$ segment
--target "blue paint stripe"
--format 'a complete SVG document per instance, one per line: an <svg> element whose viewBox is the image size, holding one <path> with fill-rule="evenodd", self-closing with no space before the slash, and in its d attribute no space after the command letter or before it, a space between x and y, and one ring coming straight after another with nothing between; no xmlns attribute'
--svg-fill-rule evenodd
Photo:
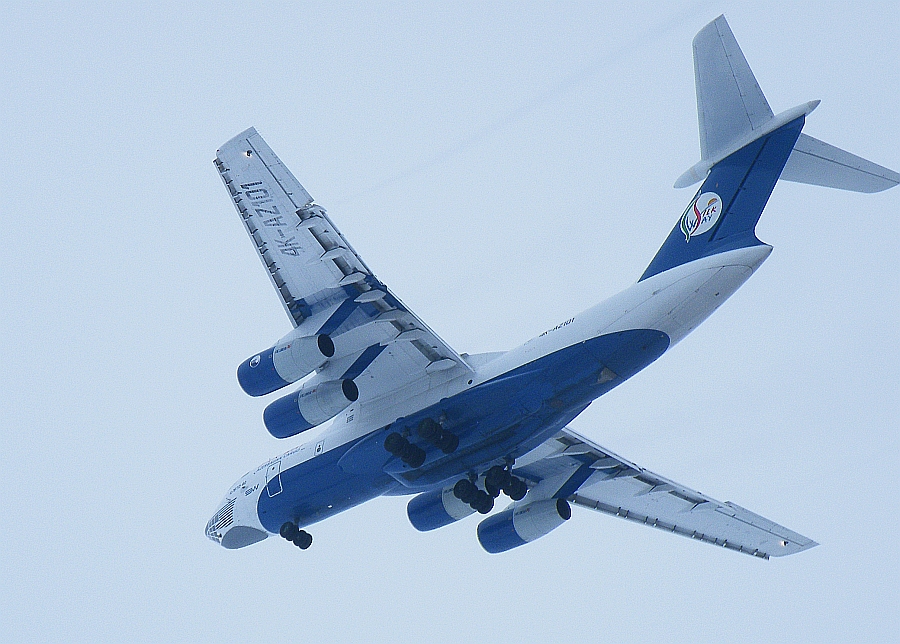
<svg viewBox="0 0 900 644"><path fill-rule="evenodd" d="M455 519L448 514L444 508L442 498L443 493L442 488L434 491L418 495L409 502L407 508L407 515L413 527L422 532L433 530L453 523Z"/></svg>
<svg viewBox="0 0 900 644"><path fill-rule="evenodd" d="M584 464L576 470L573 474L563 485L554 496L554 498L567 498L576 492L585 481L592 475L594 470L588 464Z"/></svg>
<svg viewBox="0 0 900 644"><path fill-rule="evenodd" d="M275 391L290 384L279 376L275 368L273 359L274 346L252 358L246 360L238 366L237 375L238 381L243 390L249 395L259 397Z"/></svg>
<svg viewBox="0 0 900 644"><path fill-rule="evenodd" d="M354 362L343 375L341 379L349 379L354 380L370 365L386 347L379 344L368 347Z"/></svg>
<svg viewBox="0 0 900 644"><path fill-rule="evenodd" d="M320 328L317 333L322 334L322 333L330 335L351 315L358 305L353 299L345 299L329 318Z"/></svg>
<svg viewBox="0 0 900 644"><path fill-rule="evenodd" d="M755 227L801 132L806 119L800 117L735 152L714 166L694 198L698 198L703 193L711 192L718 195L724 207L719 220L713 228L699 235L686 238L681 229L681 217L639 281L685 263L722 252L762 244L755 236Z"/></svg>
<svg viewBox="0 0 900 644"><path fill-rule="evenodd" d="M298 391L283 397L268 405L264 411L263 417L266 428L275 438L287 438L312 428L314 425L305 419L300 412L298 404Z"/></svg>
<svg viewBox="0 0 900 644"><path fill-rule="evenodd" d="M513 523L513 508L509 508L482 521L477 528L477 536L480 543L487 552L494 554L504 552L527 543L515 530Z"/></svg>

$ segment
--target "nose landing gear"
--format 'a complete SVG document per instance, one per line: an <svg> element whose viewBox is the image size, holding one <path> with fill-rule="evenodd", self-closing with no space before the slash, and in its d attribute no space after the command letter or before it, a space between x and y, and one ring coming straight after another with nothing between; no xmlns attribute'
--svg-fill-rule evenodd
<svg viewBox="0 0 900 644"><path fill-rule="evenodd" d="M281 527L279 532L282 537L291 542L302 550L308 549L312 543L312 536L304 530L299 529L297 525L291 522L286 522Z"/></svg>

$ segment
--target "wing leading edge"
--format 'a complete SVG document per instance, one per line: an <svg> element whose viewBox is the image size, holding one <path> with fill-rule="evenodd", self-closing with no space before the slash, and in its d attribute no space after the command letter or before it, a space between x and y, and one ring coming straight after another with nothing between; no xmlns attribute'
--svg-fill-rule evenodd
<svg viewBox="0 0 900 644"><path fill-rule="evenodd" d="M698 540L762 558L791 555L816 546L816 542L730 502L723 503L642 468L593 443L566 427L532 452L518 461L514 472L536 484L532 491L542 496L566 498L570 503Z"/></svg>

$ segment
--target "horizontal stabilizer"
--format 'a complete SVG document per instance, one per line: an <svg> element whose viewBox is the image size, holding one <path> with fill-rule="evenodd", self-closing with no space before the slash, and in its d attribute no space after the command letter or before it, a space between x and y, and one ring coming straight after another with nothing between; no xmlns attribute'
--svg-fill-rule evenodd
<svg viewBox="0 0 900 644"><path fill-rule="evenodd" d="M703 180L716 164L797 118L808 115L820 102L808 102L778 115L774 115L724 16L720 16L700 30L693 42L694 64L701 153L701 160L681 175L674 184L676 188L686 187ZM900 184L900 174L807 135L801 133L780 177L785 180L860 192L878 192Z"/></svg>
<svg viewBox="0 0 900 644"><path fill-rule="evenodd" d="M851 191L870 193L882 191L900 184L900 174L891 170L807 135L801 134L780 178L789 181L835 188Z"/></svg>
<svg viewBox="0 0 900 644"><path fill-rule="evenodd" d="M703 159L683 173L675 182L674 187L679 188L687 187L703 180L714 166L738 151L743 149L791 122L801 117L805 117L819 105L820 101L816 100L803 104L774 116L758 128L750 130L724 147L713 156Z"/></svg>

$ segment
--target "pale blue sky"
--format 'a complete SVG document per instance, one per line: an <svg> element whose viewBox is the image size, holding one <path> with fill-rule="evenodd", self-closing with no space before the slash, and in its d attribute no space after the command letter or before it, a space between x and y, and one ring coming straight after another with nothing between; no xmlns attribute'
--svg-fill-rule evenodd
<svg viewBox="0 0 900 644"><path fill-rule="evenodd" d="M778 185L757 231L776 251L753 279L702 327L646 371L594 404L572 427L634 462L721 500L731 500L814 539L823 545L788 559L761 561L584 511L547 538L500 556L486 555L475 540L476 518L424 535L409 526L403 498L379 499L314 527L315 546L302 554L277 538L231 553L206 540L202 529L229 485L245 471L298 443L271 439L260 421L266 401L245 397L233 376L237 364L291 328L211 163L218 145L253 124L328 213L377 275L459 352L508 349L629 285L639 276L693 194L670 186L699 156L690 42L697 30L724 11L775 112L821 98L806 133L900 170L900 14L893 3L713 2L633 3L274 3L57 3L6 6L0 32L0 119L4 134L1 265L0 467L5 478L0 548L0 640L17 641L587 641L641 638L651 641L886 641L899 632L898 448L900 189L870 196L784 183Z"/></svg>

